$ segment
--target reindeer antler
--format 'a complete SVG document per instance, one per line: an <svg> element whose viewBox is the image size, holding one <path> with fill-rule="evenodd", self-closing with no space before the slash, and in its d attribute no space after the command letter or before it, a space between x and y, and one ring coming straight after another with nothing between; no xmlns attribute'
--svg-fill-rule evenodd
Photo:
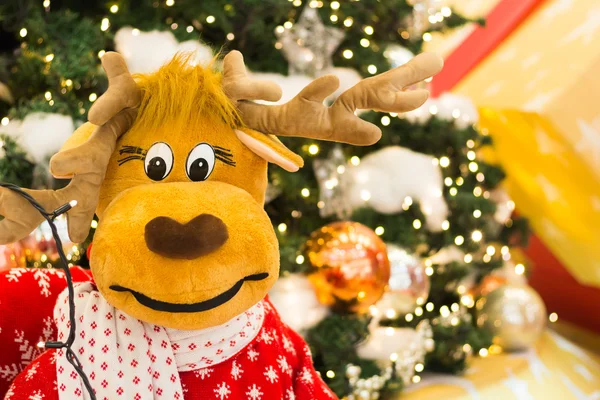
<svg viewBox="0 0 600 400"><path fill-rule="evenodd" d="M78 204L67 213L70 240L77 242L84 241L89 231L91 221L98 203L99 191L104 178L109 160L115 148L117 139L131 126L135 118L141 97L140 91L128 71L125 62L118 53L109 52L102 57L102 64L109 79L109 89L94 105L89 113L90 121L100 124L85 143L77 147L56 154L50 161L50 169L53 175L59 177L73 177L67 188L56 190L25 190L49 212L72 200L77 200ZM0 188L0 214L5 217L0 223L0 243L4 244L16 241L28 235L43 221L43 217L20 195L6 188Z"/></svg>
<svg viewBox="0 0 600 400"><path fill-rule="evenodd" d="M288 103L281 105L267 105L248 102L239 102L238 108L246 125L263 133L281 136L294 136L341 142L357 145L369 145L378 141L381 136L381 130L376 126L361 119L354 114L357 109L367 109L386 112L406 112L421 106L427 99L429 94L428 90L405 90L407 87L434 75L440 71L443 65L442 58L432 53L424 53L415 57L408 63L377 76L365 79L345 92L328 108L322 102L339 87L339 79L332 75L324 76L313 81Z"/></svg>
<svg viewBox="0 0 600 400"><path fill-rule="evenodd" d="M222 87L226 95L236 104L241 100L254 100L277 101L282 97L282 89L274 82L252 79L248 77L242 54L238 51L232 51L224 57L223 64L223 74Z"/></svg>
<svg viewBox="0 0 600 400"><path fill-rule="evenodd" d="M130 108L137 108L141 102L141 92L129 72L125 61L119 53L113 52L106 52L101 60L102 65L105 71L109 82L109 86L107 90L94 104L91 108L88 114L88 119L92 124L100 126L103 125L122 110Z"/></svg>

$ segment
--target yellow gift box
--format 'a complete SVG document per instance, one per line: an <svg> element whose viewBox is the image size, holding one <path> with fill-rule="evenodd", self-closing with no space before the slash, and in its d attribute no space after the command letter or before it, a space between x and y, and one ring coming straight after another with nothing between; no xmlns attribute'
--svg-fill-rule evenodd
<svg viewBox="0 0 600 400"><path fill-rule="evenodd" d="M521 214L530 218L534 231L580 283L600 287L600 73L600 1L572 0L550 0L543 3L488 56L454 88L454 92L471 97L481 112L480 128L488 131L495 143L494 157L501 162L508 174L506 185Z"/></svg>

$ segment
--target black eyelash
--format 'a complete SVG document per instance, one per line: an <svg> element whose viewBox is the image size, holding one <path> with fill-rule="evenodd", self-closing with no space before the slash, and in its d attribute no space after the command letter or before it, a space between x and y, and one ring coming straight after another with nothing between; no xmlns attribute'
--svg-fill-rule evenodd
<svg viewBox="0 0 600 400"><path fill-rule="evenodd" d="M227 165L232 166L236 166L236 162L234 161L233 160L233 155L230 150L222 147L217 146L213 146L213 147L215 154L215 158L220 161Z"/></svg>
<svg viewBox="0 0 600 400"><path fill-rule="evenodd" d="M136 160L144 160L146 155L147 151L139 147L135 146L123 146L119 151L119 155L128 154L132 154L122 159L118 160L118 165L120 166L129 161Z"/></svg>
<svg viewBox="0 0 600 400"><path fill-rule="evenodd" d="M129 161L136 160L144 160L146 155L147 151L139 147L135 146L123 146L119 151L119 155L128 154L132 154L121 159L117 161L119 166L120 166ZM219 146L214 146L215 154L215 158L220 161L227 165L236 167L236 163L233 159L233 155L230 150Z"/></svg>
<svg viewBox="0 0 600 400"><path fill-rule="evenodd" d="M135 146L124 146L119 150L119 154L126 154L124 153L133 154L139 154L144 156L148 152L142 148Z"/></svg>
<svg viewBox="0 0 600 400"><path fill-rule="evenodd" d="M222 162L227 165L236 167L236 162L230 159L224 158L221 157L216 155L216 159Z"/></svg>

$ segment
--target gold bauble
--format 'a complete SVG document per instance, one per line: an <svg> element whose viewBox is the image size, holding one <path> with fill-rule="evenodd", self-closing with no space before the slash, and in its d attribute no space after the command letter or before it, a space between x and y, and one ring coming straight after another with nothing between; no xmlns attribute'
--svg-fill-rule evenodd
<svg viewBox="0 0 600 400"><path fill-rule="evenodd" d="M387 255L385 243L369 228L359 223L345 221L332 223L327 225L312 233L306 244L306 250L312 269L309 275L309 279L314 285L318 299L323 304L346 311L361 313L366 312L383 294L390 276L390 266Z"/></svg>
<svg viewBox="0 0 600 400"><path fill-rule="evenodd" d="M540 297L534 289L526 285L516 284L507 284L499 287L477 301L477 324L488 329L495 334L494 343L501 346L505 351L512 351L523 350L533 346L542 334L544 330L547 318L545 305Z"/></svg>

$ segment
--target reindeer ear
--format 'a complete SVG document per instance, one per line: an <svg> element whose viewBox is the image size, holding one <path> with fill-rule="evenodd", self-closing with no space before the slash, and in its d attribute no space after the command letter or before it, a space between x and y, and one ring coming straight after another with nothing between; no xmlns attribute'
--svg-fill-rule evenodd
<svg viewBox="0 0 600 400"><path fill-rule="evenodd" d="M304 160L298 155L287 148L276 136L268 134L264 134L250 129L238 130L236 128L235 132L240 141L245 145L253 152L268 162L273 163L278 165L287 171L292 172L298 171L304 164Z"/></svg>

